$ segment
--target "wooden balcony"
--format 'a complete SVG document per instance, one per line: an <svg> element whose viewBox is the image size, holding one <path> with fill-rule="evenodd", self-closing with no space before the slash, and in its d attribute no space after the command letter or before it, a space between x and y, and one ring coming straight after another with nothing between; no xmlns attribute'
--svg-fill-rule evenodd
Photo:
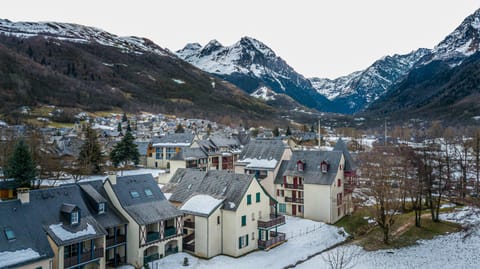
<svg viewBox="0 0 480 269"><path fill-rule="evenodd" d="M183 251L186 251L195 252L195 244L183 244Z"/></svg>
<svg viewBox="0 0 480 269"><path fill-rule="evenodd" d="M106 246L107 248L113 246L127 242L126 241L126 236L124 235L117 235L116 240L115 237L107 238L106 241Z"/></svg>
<svg viewBox="0 0 480 269"><path fill-rule="evenodd" d="M285 183L287 184L283 184L285 189L295 189L302 190L304 189L304 185L302 184L293 184Z"/></svg>
<svg viewBox="0 0 480 269"><path fill-rule="evenodd" d="M67 257L69 258L64 258L64 268L67 268L79 265L88 263L92 261L94 261L103 257L104 255L104 249L102 248L96 248L93 252L89 251L83 253L75 256Z"/></svg>
<svg viewBox="0 0 480 269"><path fill-rule="evenodd" d="M195 222L187 220L184 220L184 224L183 227L186 228L195 229Z"/></svg>
<svg viewBox="0 0 480 269"><path fill-rule="evenodd" d="M267 250L281 244L282 243L286 241L286 235L287 234L273 231L270 231L270 239L268 240L258 240L258 248L265 250Z"/></svg>
<svg viewBox="0 0 480 269"><path fill-rule="evenodd" d="M285 202L292 203L298 203L302 204L304 203L304 199L303 198L299 198L285 197Z"/></svg>
<svg viewBox="0 0 480 269"><path fill-rule="evenodd" d="M260 219L257 224L258 228L264 229L268 229L273 228L277 226L284 225L285 223L285 216L281 215L281 216L274 217L267 220Z"/></svg>
<svg viewBox="0 0 480 269"><path fill-rule="evenodd" d="M184 237L183 236L183 241L184 243L188 243L193 240L195 239L195 233L192 233L188 235Z"/></svg>

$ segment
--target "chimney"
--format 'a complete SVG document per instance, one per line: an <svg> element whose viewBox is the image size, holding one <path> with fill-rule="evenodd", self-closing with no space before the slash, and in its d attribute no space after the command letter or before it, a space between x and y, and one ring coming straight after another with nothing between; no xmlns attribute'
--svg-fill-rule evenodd
<svg viewBox="0 0 480 269"><path fill-rule="evenodd" d="M116 185L117 181L117 176L115 171L110 171L108 174L108 178L112 185Z"/></svg>
<svg viewBox="0 0 480 269"><path fill-rule="evenodd" d="M29 193L30 189L28 188L17 188L17 197L21 202L22 204L26 204L30 202L30 197Z"/></svg>

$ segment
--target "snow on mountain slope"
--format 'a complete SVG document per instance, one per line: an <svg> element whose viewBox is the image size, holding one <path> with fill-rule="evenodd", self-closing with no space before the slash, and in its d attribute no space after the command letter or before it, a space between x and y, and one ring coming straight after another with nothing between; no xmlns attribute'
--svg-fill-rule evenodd
<svg viewBox="0 0 480 269"><path fill-rule="evenodd" d="M325 111L331 110L332 108L329 100L315 90L309 80L298 73L281 58L275 54L273 50L261 42L251 37L244 37L231 46L224 46L216 40L211 41L203 47L196 43L187 44L184 48L176 52L177 56L205 71L216 75L232 83L241 88L249 94L264 86L277 93L284 93L303 105Z"/></svg>
<svg viewBox="0 0 480 269"><path fill-rule="evenodd" d="M318 92L339 105L346 106L346 113L353 113L362 110L370 103L386 93L390 87L404 77L415 65L422 58L431 52L427 49L419 49L408 54L388 56L378 60L365 70L355 72L349 75L340 77L335 79L313 78L309 79Z"/></svg>
<svg viewBox="0 0 480 269"><path fill-rule="evenodd" d="M22 38L27 38L37 36L43 36L47 38L51 38L66 41L81 43L85 43L94 42L102 45L120 48L123 52L140 54L147 53L154 53L160 55L170 55L170 53L147 39L133 36L125 37L119 37L97 28L84 26L76 24L51 22L12 22L8 20L0 19L0 34Z"/></svg>
<svg viewBox="0 0 480 269"><path fill-rule="evenodd" d="M249 95L251 96L266 101L275 100L275 98L277 94L267 87L261 87Z"/></svg>

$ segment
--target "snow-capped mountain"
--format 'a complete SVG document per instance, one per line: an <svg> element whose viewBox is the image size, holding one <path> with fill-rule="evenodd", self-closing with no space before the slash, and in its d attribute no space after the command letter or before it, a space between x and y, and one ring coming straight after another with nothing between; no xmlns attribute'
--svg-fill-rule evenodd
<svg viewBox="0 0 480 269"><path fill-rule="evenodd" d="M291 67L271 49L260 41L250 37L244 37L231 46L224 46L216 40L211 41L203 47L197 43L192 43L188 44L182 49L176 52L177 56L205 71L216 75L238 86L250 94L261 87L267 87L277 93L284 93L306 106L322 110L331 110L331 103L323 96L315 91L309 80L297 72Z"/></svg>
<svg viewBox="0 0 480 269"><path fill-rule="evenodd" d="M171 55L168 51L163 49L151 41L145 38L131 36L127 37L120 37L94 27L90 27L76 24L52 22L12 22L8 20L0 19L0 34L22 38L27 38L41 35L43 37L78 43L89 43L94 42L106 46L110 46L118 48L127 53L134 53L138 54L149 53L154 53L160 55Z"/></svg>
<svg viewBox="0 0 480 269"><path fill-rule="evenodd" d="M435 60L440 60L449 63L452 67L459 64L467 57L472 55L480 50L480 9L469 16L450 34L433 49L430 57L426 57L421 64L425 64Z"/></svg>
<svg viewBox="0 0 480 269"><path fill-rule="evenodd" d="M408 54L400 55L387 56L375 62L369 67L362 71L358 71L351 74L334 79L312 78L310 80L317 91L339 106L344 108L343 113L353 113L362 110L387 92L389 88L403 78L415 65L420 60L431 52L427 49L419 49Z"/></svg>

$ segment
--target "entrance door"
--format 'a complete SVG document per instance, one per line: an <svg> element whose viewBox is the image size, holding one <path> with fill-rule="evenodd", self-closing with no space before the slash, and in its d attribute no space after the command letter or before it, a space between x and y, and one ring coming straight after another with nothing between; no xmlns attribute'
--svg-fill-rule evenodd
<svg viewBox="0 0 480 269"><path fill-rule="evenodd" d="M297 206L292 204L291 207L292 205L292 215L295 216L296 216L296 208Z"/></svg>

